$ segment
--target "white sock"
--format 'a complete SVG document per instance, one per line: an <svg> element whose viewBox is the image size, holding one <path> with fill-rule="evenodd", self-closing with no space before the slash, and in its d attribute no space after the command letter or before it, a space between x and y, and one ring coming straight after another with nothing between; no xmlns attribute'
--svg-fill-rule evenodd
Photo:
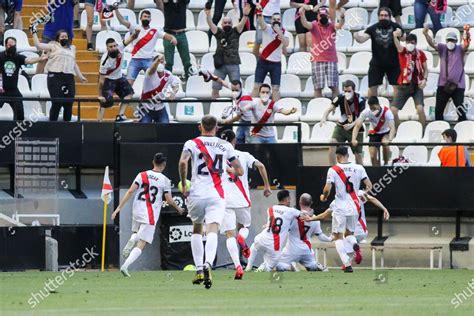
<svg viewBox="0 0 474 316"><path fill-rule="evenodd" d="M346 253L350 253L354 252L353 247L353 246L349 241L347 238L345 238L343 239L346 251Z"/></svg>
<svg viewBox="0 0 474 316"><path fill-rule="evenodd" d="M341 259L342 263L346 266L350 265L350 259L346 252L345 246L343 240L340 239L335 241L335 246L338 253Z"/></svg>
<svg viewBox="0 0 474 316"><path fill-rule="evenodd" d="M200 269L202 267L203 263L204 252L204 248L202 240L202 235L200 234L192 234L191 239L191 243L192 253L196 269Z"/></svg>
<svg viewBox="0 0 474 316"><path fill-rule="evenodd" d="M207 238L205 248L205 262L209 263L212 266L216 256L217 248L218 238L217 234L213 232L209 232L208 234L207 232Z"/></svg>
<svg viewBox="0 0 474 316"><path fill-rule="evenodd" d="M137 233L133 233L130 238L130 240L134 242L138 242L139 239Z"/></svg>
<svg viewBox="0 0 474 316"><path fill-rule="evenodd" d="M253 243L250 248L251 253L248 259L247 268L246 266L246 271L251 271L253 267L253 264L257 255L258 252L256 247L254 243Z"/></svg>
<svg viewBox="0 0 474 316"><path fill-rule="evenodd" d="M236 239L235 237L231 237L226 240L227 249L230 255L235 267L237 268L240 264L239 256L239 252Z"/></svg>
<svg viewBox="0 0 474 316"><path fill-rule="evenodd" d="M238 233L240 235L245 239L247 239L248 235L249 235L249 231L248 228L244 227L240 229Z"/></svg>
<svg viewBox="0 0 474 316"><path fill-rule="evenodd" d="M140 248L136 247L134 247L130 253L129 257L127 258L122 267L128 269L129 266L141 255L142 251Z"/></svg>
<svg viewBox="0 0 474 316"><path fill-rule="evenodd" d="M354 244L357 244L357 240L354 235L348 235L350 236L346 236L344 239L350 244L351 250L350 252L353 252L353 248Z"/></svg>

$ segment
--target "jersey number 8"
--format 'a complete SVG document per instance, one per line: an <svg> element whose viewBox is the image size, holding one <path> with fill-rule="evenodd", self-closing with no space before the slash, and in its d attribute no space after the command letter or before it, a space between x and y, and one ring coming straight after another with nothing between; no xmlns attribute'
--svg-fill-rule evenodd
<svg viewBox="0 0 474 316"><path fill-rule="evenodd" d="M278 218L270 217L270 225L268 229L269 233L270 231L274 234L279 234L281 231L281 227L283 223L283 219L282 218Z"/></svg>

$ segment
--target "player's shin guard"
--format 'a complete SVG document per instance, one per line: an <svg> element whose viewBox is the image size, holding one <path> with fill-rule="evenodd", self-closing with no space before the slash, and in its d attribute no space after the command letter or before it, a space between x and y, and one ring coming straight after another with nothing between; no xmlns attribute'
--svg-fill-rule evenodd
<svg viewBox="0 0 474 316"><path fill-rule="evenodd" d="M240 264L239 255L239 251L237 246L237 242L235 237L232 237L227 239L226 244L227 248L235 267L237 268Z"/></svg>
<svg viewBox="0 0 474 316"><path fill-rule="evenodd" d="M351 265L349 256L347 255L344 243L344 241L340 239L335 241L335 245L337 252L339 255L343 264L346 266L347 266Z"/></svg>
<svg viewBox="0 0 474 316"><path fill-rule="evenodd" d="M122 268L128 269L129 266L141 255L142 251L140 248L136 247L134 248L133 248L128 257L122 266Z"/></svg>
<svg viewBox="0 0 474 316"><path fill-rule="evenodd" d="M245 271L251 271L253 267L253 264L257 255L258 252L256 248L255 244L252 244L250 248L250 252L251 251Z"/></svg>
<svg viewBox="0 0 474 316"><path fill-rule="evenodd" d="M208 264L212 266L215 259L216 254L217 250L218 237L216 233L212 232L209 233L207 233L207 238L205 248L205 262L210 263Z"/></svg>
<svg viewBox="0 0 474 316"><path fill-rule="evenodd" d="M238 233L240 235L244 238L242 239L246 239L248 237L249 233L249 231L247 227L244 227L240 229Z"/></svg>
<svg viewBox="0 0 474 316"><path fill-rule="evenodd" d="M191 245L192 253L195 265L197 270L202 269L203 264L204 252L204 248L202 240L202 235L200 234L192 234L191 239Z"/></svg>

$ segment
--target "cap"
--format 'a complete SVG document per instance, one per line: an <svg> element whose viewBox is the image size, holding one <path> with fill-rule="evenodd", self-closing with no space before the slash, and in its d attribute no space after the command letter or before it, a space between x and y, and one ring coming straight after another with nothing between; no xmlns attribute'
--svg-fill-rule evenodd
<svg viewBox="0 0 474 316"><path fill-rule="evenodd" d="M457 41L458 39L457 34L453 32L451 32L447 34L446 39L447 40L453 40Z"/></svg>

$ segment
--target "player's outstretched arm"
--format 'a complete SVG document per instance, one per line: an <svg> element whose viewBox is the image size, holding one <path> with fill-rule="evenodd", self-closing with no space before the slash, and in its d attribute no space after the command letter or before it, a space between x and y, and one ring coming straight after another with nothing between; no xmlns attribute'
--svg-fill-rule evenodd
<svg viewBox="0 0 474 316"><path fill-rule="evenodd" d="M329 195L331 191L332 187L332 183L326 183L323 189L323 192L320 197L320 201L322 202L326 202Z"/></svg>
<svg viewBox="0 0 474 316"><path fill-rule="evenodd" d="M367 194L367 200L369 201L384 212L384 219L387 220L388 220L390 216L389 212L385 206L376 198Z"/></svg>
<svg viewBox="0 0 474 316"><path fill-rule="evenodd" d="M331 212L330 209L327 209L327 210L320 214L311 216L305 214L301 215L301 218L306 221L318 221L323 220L330 217L331 216Z"/></svg>
<svg viewBox="0 0 474 316"><path fill-rule="evenodd" d="M231 168L232 166L234 170L234 174L237 176L242 176L244 173L243 167L238 159L234 159L231 163Z"/></svg>
<svg viewBox="0 0 474 316"><path fill-rule="evenodd" d="M181 215L184 213L184 209L177 205L172 196L171 193L166 193L164 194L166 202L174 208L175 208L177 212Z"/></svg>
<svg viewBox="0 0 474 316"><path fill-rule="evenodd" d="M128 201L133 195L138 188L138 185L135 183L133 183L128 190L125 195L120 202L118 206L111 216L111 219L114 220L117 215L125 205Z"/></svg>
<svg viewBox="0 0 474 316"><path fill-rule="evenodd" d="M265 197L269 197L272 194L267 172L266 168L263 163L259 162L261 161L256 160L254 164L254 167L258 169L260 175L264 183L264 193L263 193Z"/></svg>
<svg viewBox="0 0 474 316"><path fill-rule="evenodd" d="M179 172L181 183L185 184L187 179L187 175L188 161L189 161L191 157L191 153L188 151L183 151L180 158L179 163ZM187 191L186 185L183 185L182 189L182 193L186 198L189 193Z"/></svg>

